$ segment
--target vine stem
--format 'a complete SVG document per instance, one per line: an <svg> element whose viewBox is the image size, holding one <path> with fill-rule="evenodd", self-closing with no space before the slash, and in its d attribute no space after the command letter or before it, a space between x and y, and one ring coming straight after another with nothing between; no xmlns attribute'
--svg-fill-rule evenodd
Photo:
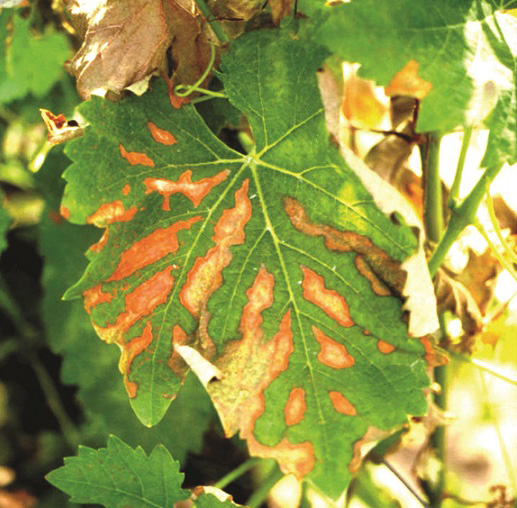
<svg viewBox="0 0 517 508"><path fill-rule="evenodd" d="M486 201L490 220L498 238L504 249L508 257L513 263L517 263L517 257L515 253L511 250L508 244L503 237L500 225L498 219L497 219L493 202L490 192L487 191L486 196Z"/></svg>
<svg viewBox="0 0 517 508"><path fill-rule="evenodd" d="M274 486L283 476L283 474L275 463L275 465L272 470L269 474L263 481L257 489L256 489L245 503L248 508L258 508L264 501L271 490Z"/></svg>
<svg viewBox="0 0 517 508"><path fill-rule="evenodd" d="M461 146L460 153L455 174L454 180L450 191L448 203L449 208L453 209L456 205L458 199L461 181L465 164L466 157L468 149L472 135L473 129L473 125L465 128Z"/></svg>
<svg viewBox="0 0 517 508"><path fill-rule="evenodd" d="M220 43L223 44L227 43L229 40L224 31L221 24L215 18L213 14L208 6L204 0L195 0L198 8L205 18L209 24L217 38Z"/></svg>
<svg viewBox="0 0 517 508"><path fill-rule="evenodd" d="M441 182L439 171L439 149L442 135L438 132L431 132L426 135L426 143L421 146L422 165L425 183L424 192L424 222L428 240L434 242L438 242L443 232L443 206Z"/></svg>
<svg viewBox="0 0 517 508"><path fill-rule="evenodd" d="M397 478L405 487L418 501L424 508L429 508L429 504L423 499L407 481L400 473L396 468L391 465L392 464L382 457L381 462L385 467L389 469L392 474L397 477Z"/></svg>
<svg viewBox="0 0 517 508"><path fill-rule="evenodd" d="M222 489L233 482L239 478L255 466L261 460L258 458L250 458L236 468L231 471L214 484L214 488L215 487Z"/></svg>
<svg viewBox="0 0 517 508"><path fill-rule="evenodd" d="M440 144L442 135L436 131L426 134L426 143L421 146L422 168L424 179L424 224L428 239L432 242L439 242L442 237L444 228L442 189L439 168L439 156ZM446 461L445 430L443 426L438 426L430 437L431 443L435 449L438 457L442 464L436 485L426 485L426 493L433 508L441 506L443 493L445 489L445 465ZM434 401L437 406L445 410L447 405L447 369L443 366L434 369L434 380L441 386L441 391L435 395ZM443 313L439 315L442 341L446 336L446 330Z"/></svg>
<svg viewBox="0 0 517 508"><path fill-rule="evenodd" d="M509 375L503 374L499 372L493 367L480 360L452 351L448 351L449 355L454 359L462 362L471 364L477 368L511 384L517 385L517 377L513 377Z"/></svg>
<svg viewBox="0 0 517 508"><path fill-rule="evenodd" d="M501 169L503 165L498 165L487 168L466 198L452 209L452 214L446 229L431 257L428 263L430 274L434 277L438 269L443 263L450 248L461 232L470 224L474 224L477 210L488 188Z"/></svg>
<svg viewBox="0 0 517 508"><path fill-rule="evenodd" d="M484 227L480 223L476 221L475 225L480 234L483 236L493 254L499 262L503 268L509 272L517 282L517 272L513 267L512 263L508 262L504 257L498 250L496 245L492 241L490 237ZM503 245L505 244L503 239Z"/></svg>

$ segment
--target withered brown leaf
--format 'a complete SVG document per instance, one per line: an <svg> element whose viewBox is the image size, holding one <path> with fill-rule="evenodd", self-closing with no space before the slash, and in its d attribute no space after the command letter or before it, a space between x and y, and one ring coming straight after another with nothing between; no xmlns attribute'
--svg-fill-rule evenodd
<svg viewBox="0 0 517 508"><path fill-rule="evenodd" d="M179 82L192 83L202 74L209 60L210 48L206 36L203 32L196 11L195 3L191 0L98 0L94 1L78 0L69 0L68 7L73 21L77 26L79 32L84 32L83 44L68 65L69 70L77 79L77 89L82 98L88 99L92 93L98 91L119 93L124 89L142 80L155 72L167 73L167 50L172 45L172 56L176 65L175 77Z"/></svg>

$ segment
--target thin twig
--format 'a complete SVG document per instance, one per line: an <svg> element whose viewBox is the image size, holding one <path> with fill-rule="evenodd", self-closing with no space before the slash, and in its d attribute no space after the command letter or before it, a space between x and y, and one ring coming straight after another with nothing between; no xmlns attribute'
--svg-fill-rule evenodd
<svg viewBox="0 0 517 508"><path fill-rule="evenodd" d="M381 461L399 480L407 489L425 508L429 508L429 504L422 498L399 472L384 458L382 458Z"/></svg>
<svg viewBox="0 0 517 508"><path fill-rule="evenodd" d="M472 134L473 130L473 126L468 126L470 127L465 128L463 137L459 156L453 184L452 184L449 196L448 205L451 209L456 206L458 197L465 164L466 157Z"/></svg>
<svg viewBox="0 0 517 508"><path fill-rule="evenodd" d="M490 220L496 234L505 251L509 258L513 263L517 263L517 256L510 248L508 244L503 237L500 225L498 219L497 219L493 202L490 192L487 191L486 196L486 202Z"/></svg>
<svg viewBox="0 0 517 508"><path fill-rule="evenodd" d="M249 508L258 508L264 501L267 497L269 493L274 486L283 476L283 474L280 470L276 464L275 464L272 470L266 478L262 482L258 488L254 491L245 504Z"/></svg>
<svg viewBox="0 0 517 508"><path fill-rule="evenodd" d="M204 0L196 0L196 4L200 11L203 15L209 24L220 43L223 44L227 43L229 40L221 25L218 20L216 20L213 14L208 6Z"/></svg>
<svg viewBox="0 0 517 508"><path fill-rule="evenodd" d="M461 232L470 224L474 224L477 210L481 201L490 185L501 169L502 165L487 168L467 197L458 205L453 209L451 217L444 234L440 240L428 263L430 273L434 277L438 269L442 264L451 246L456 240Z"/></svg>
<svg viewBox="0 0 517 508"><path fill-rule="evenodd" d="M449 355L454 359L465 363L469 363L473 365L479 369L486 372L507 382L513 384L517 386L517 377L512 377L508 375L500 373L493 367L478 359L469 357L465 355L453 351L449 351Z"/></svg>
<svg viewBox="0 0 517 508"><path fill-rule="evenodd" d="M257 465L260 460L259 458L250 458L243 463L239 466L228 473L224 476L217 482L213 486L222 489L236 480L246 473L256 465Z"/></svg>

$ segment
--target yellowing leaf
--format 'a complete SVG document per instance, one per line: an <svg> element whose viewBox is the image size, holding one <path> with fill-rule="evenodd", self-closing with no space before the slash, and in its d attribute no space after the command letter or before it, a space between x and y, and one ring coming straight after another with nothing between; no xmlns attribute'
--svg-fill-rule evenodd
<svg viewBox="0 0 517 508"><path fill-rule="evenodd" d="M388 96L394 96L398 95L411 96L421 100L427 96L433 87L432 83L423 79L418 75L419 63L411 59L399 72L397 72L389 84L385 87L385 91Z"/></svg>

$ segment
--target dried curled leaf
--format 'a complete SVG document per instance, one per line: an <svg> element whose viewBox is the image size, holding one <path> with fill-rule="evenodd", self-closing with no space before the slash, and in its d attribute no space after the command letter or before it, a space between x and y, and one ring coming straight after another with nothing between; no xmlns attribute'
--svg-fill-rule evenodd
<svg viewBox="0 0 517 508"><path fill-rule="evenodd" d="M172 44L172 55L176 64L175 78L190 84L201 75L209 59L209 45L196 16L195 4L189 0L180 1L170 0L100 0L93 1L79 0L69 4L70 12L79 32L84 31L84 40L81 47L69 64L69 70L77 79L77 86L79 93L84 99L88 99L92 93L111 91L118 94L124 89L144 79L154 72L167 72L167 50Z"/></svg>
<svg viewBox="0 0 517 508"><path fill-rule="evenodd" d="M439 312L451 311L461 320L462 326L465 336L462 342L464 348L471 349L473 342L473 337L481 330L483 322L481 313L475 300L464 285L451 277L443 270L439 270L436 276L435 285Z"/></svg>

